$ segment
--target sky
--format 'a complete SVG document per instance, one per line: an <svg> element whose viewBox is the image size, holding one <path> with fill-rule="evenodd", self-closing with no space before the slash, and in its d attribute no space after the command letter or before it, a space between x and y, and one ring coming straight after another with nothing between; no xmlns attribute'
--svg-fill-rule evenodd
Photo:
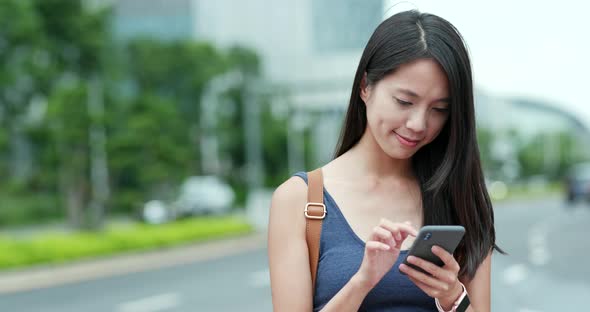
<svg viewBox="0 0 590 312"><path fill-rule="evenodd" d="M448 20L460 31L468 45L472 61L474 80L476 87L493 95L506 96L525 96L541 100L577 115L590 127L590 45L590 3L580 0L541 1L519 0L515 1L501 0L492 1L472 0L425 0L397 1L385 1L386 18L400 11L417 8L421 11L438 15Z"/></svg>

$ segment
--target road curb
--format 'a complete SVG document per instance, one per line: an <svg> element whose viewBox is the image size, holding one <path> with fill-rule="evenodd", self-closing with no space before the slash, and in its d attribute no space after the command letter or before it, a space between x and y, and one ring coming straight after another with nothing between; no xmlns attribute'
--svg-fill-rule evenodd
<svg viewBox="0 0 590 312"><path fill-rule="evenodd" d="M57 286L72 283L163 268L188 263L204 261L266 247L266 233L258 232L235 238L231 238L177 247L173 247L163 250L129 253L102 259L96 259L56 265L48 265L12 271L0 272L0 295Z"/></svg>

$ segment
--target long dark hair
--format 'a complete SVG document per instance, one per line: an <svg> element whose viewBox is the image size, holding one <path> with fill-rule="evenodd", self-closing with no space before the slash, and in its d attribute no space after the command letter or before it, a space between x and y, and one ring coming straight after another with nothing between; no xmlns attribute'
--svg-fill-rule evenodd
<svg viewBox="0 0 590 312"><path fill-rule="evenodd" d="M494 219L492 205L488 195L482 170L476 136L472 76L469 57L463 38L455 27L444 19L437 16L412 10L395 14L381 23L376 29L366 45L358 66L353 84L348 110L336 150L335 157L340 156L357 144L364 132L367 125L365 105L360 97L361 81L366 72L366 84L372 85L397 69L400 65L419 59L432 59L438 62L444 70L447 76L451 101L449 107L449 118L436 139L416 152L412 159L412 167L420 185L423 207L423 225L447 225L458 224L464 226L466 230L465 236L455 253L461 268L460 275L472 279L478 267L493 248L501 252L495 242Z"/></svg>

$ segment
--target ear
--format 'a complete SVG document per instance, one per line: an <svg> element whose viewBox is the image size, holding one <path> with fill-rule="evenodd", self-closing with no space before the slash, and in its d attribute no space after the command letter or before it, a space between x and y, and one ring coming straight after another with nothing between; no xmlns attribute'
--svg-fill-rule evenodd
<svg viewBox="0 0 590 312"><path fill-rule="evenodd" d="M365 72L360 82L360 96L363 101L365 104L365 106L370 95L370 86L368 86L367 81L367 73Z"/></svg>

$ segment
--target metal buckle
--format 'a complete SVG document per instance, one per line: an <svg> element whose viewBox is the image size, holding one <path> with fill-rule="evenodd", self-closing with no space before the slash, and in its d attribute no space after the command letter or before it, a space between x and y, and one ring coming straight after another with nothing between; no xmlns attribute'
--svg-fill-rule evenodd
<svg viewBox="0 0 590 312"><path fill-rule="evenodd" d="M310 202L306 204L304 212L306 218L311 219L316 219L320 220L324 219L327 213L325 204L322 203ZM323 209L323 215L319 216L315 216L311 215L308 214L308 207L310 206L315 206L322 207Z"/></svg>

